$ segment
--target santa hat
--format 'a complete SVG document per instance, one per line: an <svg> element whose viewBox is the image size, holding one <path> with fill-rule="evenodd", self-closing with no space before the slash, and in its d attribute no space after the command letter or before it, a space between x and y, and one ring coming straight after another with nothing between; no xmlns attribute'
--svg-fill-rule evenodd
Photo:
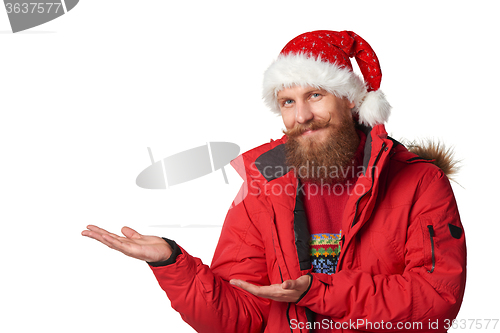
<svg viewBox="0 0 500 333"><path fill-rule="evenodd" d="M283 89L298 85L315 87L323 89L339 97L345 97L356 104L352 112L358 115L358 122L371 127L385 123L388 119L391 107L387 101L384 94L379 90L382 75L378 59L370 45L358 35L350 31L337 32L333 31L321 30L301 34L290 41L282 50L277 60L273 62L264 75L264 100L273 112L280 113L280 109L277 101L277 93ZM364 83L353 71L349 57L355 57L364 79Z"/></svg>

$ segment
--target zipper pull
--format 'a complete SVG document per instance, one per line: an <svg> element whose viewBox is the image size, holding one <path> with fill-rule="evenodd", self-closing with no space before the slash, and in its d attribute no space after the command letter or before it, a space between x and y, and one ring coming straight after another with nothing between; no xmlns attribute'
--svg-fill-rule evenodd
<svg viewBox="0 0 500 333"><path fill-rule="evenodd" d="M427 226L429 231L430 237L434 237L435 235L435 233L432 225L429 225Z"/></svg>
<svg viewBox="0 0 500 333"><path fill-rule="evenodd" d="M435 233L432 225L428 225L427 227L429 232L431 245L431 255L432 265L431 270L426 271L429 273L433 273L433 272L435 268L435 256L434 241L433 239L435 235Z"/></svg>

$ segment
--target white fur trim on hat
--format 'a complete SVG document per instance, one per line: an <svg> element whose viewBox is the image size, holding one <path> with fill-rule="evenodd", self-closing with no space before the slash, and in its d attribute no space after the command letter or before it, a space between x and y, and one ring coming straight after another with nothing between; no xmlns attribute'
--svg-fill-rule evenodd
<svg viewBox="0 0 500 333"><path fill-rule="evenodd" d="M377 124L386 122L390 113L390 106L386 100L384 94L379 91L367 93L365 85L359 76L353 72L350 68L343 67L339 67L335 64L323 61L318 57L309 56L305 54L290 54L286 55L280 55L277 60L273 62L264 74L263 95L264 100L274 113L280 114L280 109L277 100L277 94L280 90L294 86L310 86L323 89L341 98L345 97L356 104L352 112L359 113L359 122L369 126L373 126Z"/></svg>

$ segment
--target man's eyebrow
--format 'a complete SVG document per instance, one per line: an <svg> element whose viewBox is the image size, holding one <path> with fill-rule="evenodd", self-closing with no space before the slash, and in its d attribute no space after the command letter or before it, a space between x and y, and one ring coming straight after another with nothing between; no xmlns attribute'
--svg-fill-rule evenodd
<svg viewBox="0 0 500 333"><path fill-rule="evenodd" d="M316 88L312 87L311 89L306 92L306 94L310 93L314 91L318 91L323 93L327 93L327 91L325 89L321 88L317 87L319 88Z"/></svg>
<svg viewBox="0 0 500 333"><path fill-rule="evenodd" d="M311 88L303 93L303 96L307 95L315 91L319 91L325 93L326 93L326 90L319 88ZM281 97L277 96L277 101L285 99L286 100L290 99L293 100L293 98L285 96ZM278 96L279 94L281 92L278 92Z"/></svg>

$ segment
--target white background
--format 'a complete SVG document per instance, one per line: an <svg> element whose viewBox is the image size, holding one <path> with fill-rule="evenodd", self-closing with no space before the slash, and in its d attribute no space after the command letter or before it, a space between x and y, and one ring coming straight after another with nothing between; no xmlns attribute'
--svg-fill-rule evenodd
<svg viewBox="0 0 500 333"><path fill-rule="evenodd" d="M117 233L124 224L144 233L170 237L209 265L221 227L189 228L188 224L221 225L226 212L242 181L228 165L229 186L224 183L221 171L165 190L146 190L135 186L135 177L151 163L146 147L150 147L156 160L213 141L229 141L240 145L242 152L282 135L282 121L268 111L261 100L262 73L290 39L303 32L321 29L355 31L372 45L380 60L383 71L382 87L394 109L386 129L397 139L435 138L455 147L457 158L464 160L457 184L453 184L468 242L468 283L459 319L500 319L498 273L498 156L495 131L498 126L499 28L496 1L326 1L130 1L126 0L82 1L69 13L49 23L18 34L12 34L6 13L0 9L0 190L1 254L0 297L0 332L191 332L172 308L147 265L116 252L79 234L91 222Z"/></svg>

